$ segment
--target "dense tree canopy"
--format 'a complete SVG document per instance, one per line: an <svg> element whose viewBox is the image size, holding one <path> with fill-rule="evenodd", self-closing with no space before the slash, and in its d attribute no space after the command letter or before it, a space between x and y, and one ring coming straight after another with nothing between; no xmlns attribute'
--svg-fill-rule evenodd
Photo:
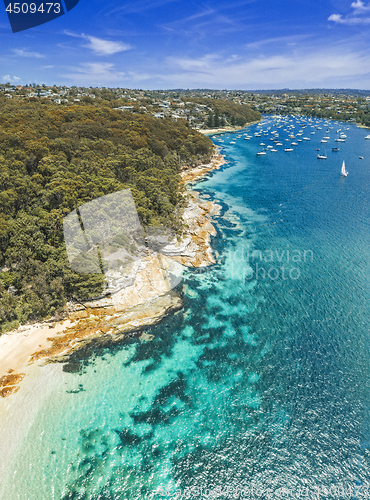
<svg viewBox="0 0 370 500"><path fill-rule="evenodd" d="M87 103L64 107L42 102L10 101L0 102L0 268L0 332L19 323L60 313L68 299L96 296L102 291L103 275L77 274L69 266L63 236L63 219L69 212L93 199L123 189L130 188L135 202L142 225L164 224L181 231L181 219L179 212L183 198L183 190L179 173L182 164L194 165L209 158L213 150L210 139L187 127L185 122L174 122L102 106L98 108Z"/></svg>
<svg viewBox="0 0 370 500"><path fill-rule="evenodd" d="M228 100L211 98L194 98L194 102L208 106L212 110L209 114L207 126L217 127L226 125L225 118L230 125L242 127L247 124L261 119L261 115L259 112L244 104L238 104Z"/></svg>

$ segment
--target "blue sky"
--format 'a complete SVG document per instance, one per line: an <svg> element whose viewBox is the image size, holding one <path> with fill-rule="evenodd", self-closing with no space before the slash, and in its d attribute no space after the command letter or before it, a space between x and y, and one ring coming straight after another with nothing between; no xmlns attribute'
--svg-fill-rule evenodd
<svg viewBox="0 0 370 500"><path fill-rule="evenodd" d="M330 1L292 0L235 0L226 1L138 0L134 2L119 0L81 0L75 8L60 18L35 28L13 34L4 7L0 12L0 81L23 84L31 82L62 85L121 87L151 89L190 88L238 89L311 88L353 88L370 89L370 2L339 0Z"/></svg>

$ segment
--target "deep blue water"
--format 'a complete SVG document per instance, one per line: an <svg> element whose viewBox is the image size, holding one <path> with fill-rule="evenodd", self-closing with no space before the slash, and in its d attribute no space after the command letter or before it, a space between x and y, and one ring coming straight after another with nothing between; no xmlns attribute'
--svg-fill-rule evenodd
<svg viewBox="0 0 370 500"><path fill-rule="evenodd" d="M51 498L64 499L281 498L370 498L370 463L368 447L370 440L369 264L370 222L370 142L363 139L369 131L347 124L304 119L284 118L285 124L269 117L239 133L213 137L228 163L192 187L223 207L216 220L217 236L212 240L219 262L205 270L188 270L180 287L184 292L184 309L147 331L155 336L153 342L127 344L99 351L87 359L81 374L63 373L56 387L40 405L10 469L16 472L7 483L5 500ZM283 145L263 156L255 156L264 146L273 145L271 131L276 130ZM303 137L311 138L293 147L293 152L283 152L289 143ZM346 179L339 175L343 158L349 174ZM341 132L348 136L343 144L333 141ZM327 154L327 160L318 160L316 148ZM253 136L257 130L267 131L268 135ZM331 136L327 143L320 142L324 135ZM296 136L288 141L288 131ZM253 137L245 141L245 132ZM336 145L341 151L331 152Z"/></svg>

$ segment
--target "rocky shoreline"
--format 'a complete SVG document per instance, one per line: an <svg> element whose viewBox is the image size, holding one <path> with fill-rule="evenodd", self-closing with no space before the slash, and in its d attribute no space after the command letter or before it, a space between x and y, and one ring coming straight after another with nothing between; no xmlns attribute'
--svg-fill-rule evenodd
<svg viewBox="0 0 370 500"><path fill-rule="evenodd" d="M33 363L44 364L54 362L68 362L71 356L79 350L93 343L104 345L120 341L129 336L135 336L145 340L151 340L151 336L144 333L147 327L157 324L165 317L182 308L183 304L180 294L172 289L180 282L182 267L204 267L216 263L210 244L211 237L217 233L210 219L219 213L220 207L212 202L199 200L194 193L189 192L188 203L183 212L184 228L182 240L173 242L162 249L161 254L148 250L147 255L142 258L135 267L135 272L130 278L128 285L113 295L83 303L67 303L65 320L55 322L50 321L22 326L0 336L0 397L6 397L18 391L19 384L26 374L28 366ZM225 161L220 153L215 153L209 164L193 168L186 168L181 173L184 183L188 184L199 179L211 171L220 167Z"/></svg>

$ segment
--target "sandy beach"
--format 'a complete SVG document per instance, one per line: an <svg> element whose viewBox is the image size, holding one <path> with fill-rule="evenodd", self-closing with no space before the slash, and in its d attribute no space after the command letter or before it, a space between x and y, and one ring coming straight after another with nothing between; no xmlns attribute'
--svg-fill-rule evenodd
<svg viewBox="0 0 370 500"><path fill-rule="evenodd" d="M260 123L257 121L253 122L251 122L246 124L242 127L232 127L230 126L222 128L206 129L198 129L198 131L206 135L217 135L225 133L233 133L238 132L255 123Z"/></svg>
<svg viewBox="0 0 370 500"><path fill-rule="evenodd" d="M20 383L27 374L31 366L60 361L66 362L72 353L91 342L100 342L107 343L120 340L129 334L140 336L146 340L145 328L157 323L167 315L183 307L181 297L172 291L173 285L168 277L181 273L181 266L198 267L211 265L216 261L210 246L210 239L216 232L211 222L212 216L217 215L220 207L212 202L199 200L191 192L188 203L183 213L183 217L186 227L181 242L169 246L165 255L150 252L142 260L137 268L133 284L110 297L79 304L68 304L66 308L67 318L58 322L50 320L21 326L0 336L0 396L4 398L18 391L22 387ZM215 153L209 163L195 168L186 168L181 173L184 183L188 184L219 168L225 161L220 153Z"/></svg>

